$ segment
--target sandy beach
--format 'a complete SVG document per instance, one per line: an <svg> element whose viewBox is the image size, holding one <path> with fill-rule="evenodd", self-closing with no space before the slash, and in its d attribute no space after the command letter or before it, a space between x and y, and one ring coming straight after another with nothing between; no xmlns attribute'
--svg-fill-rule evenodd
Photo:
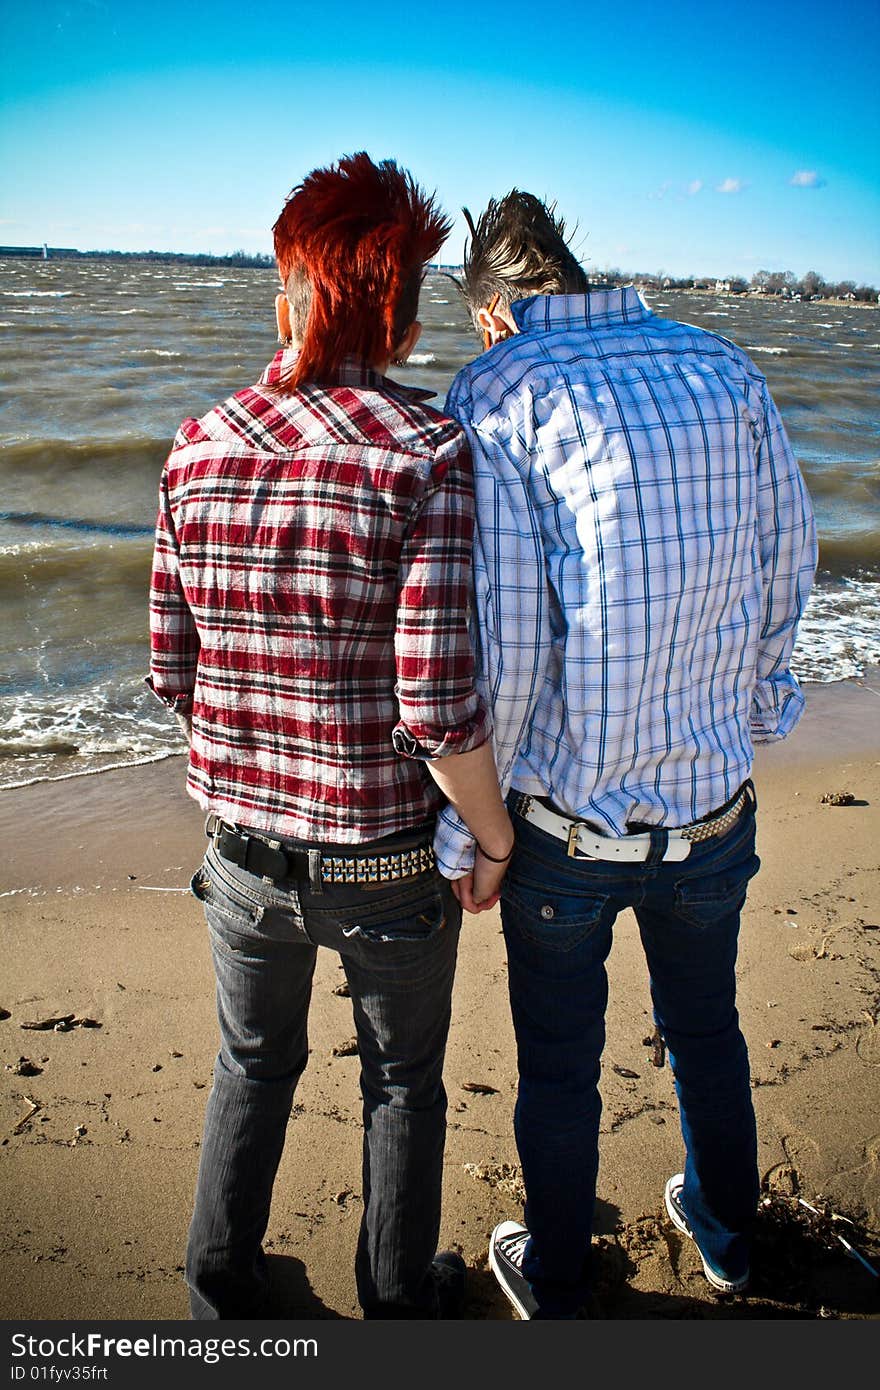
<svg viewBox="0 0 880 1390"><path fill-rule="evenodd" d="M181 1270L203 1115L216 1048L212 975L202 913L186 889L205 847L202 813L185 795L182 756L150 765L0 792L3 969L0 990L0 1319L186 1319L187 1303ZM611 961L597 1224L598 1283L590 1314L598 1318L876 1318L880 1313L880 1283L838 1237L880 1268L880 679L874 670L862 680L809 688L807 714L788 743L760 749L755 770L762 865L744 914L740 959L740 1009L751 1055L764 1187L751 1294L731 1301L712 1297L693 1247L673 1230L663 1211L663 1183L681 1166L682 1150L670 1069L656 1066L646 974L633 919L619 918ZM343 1046L353 1035L350 1000L335 991L343 977L336 957L323 955L316 976L310 1029L311 1061L296 1096L267 1239L278 1318L358 1319L352 1259L361 1210L358 1062ZM449 1110L442 1244L461 1250L469 1268L468 1319L508 1320L514 1316L487 1268L487 1236L497 1220L521 1215L521 1188L512 1128L515 1070L500 922L496 912L465 921L446 1070ZM814 1216L797 1198L850 1220Z"/></svg>

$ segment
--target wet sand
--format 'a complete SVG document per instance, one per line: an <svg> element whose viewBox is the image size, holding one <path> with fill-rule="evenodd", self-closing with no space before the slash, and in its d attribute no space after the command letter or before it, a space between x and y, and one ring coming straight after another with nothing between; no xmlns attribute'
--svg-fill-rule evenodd
<svg viewBox="0 0 880 1390"><path fill-rule="evenodd" d="M183 792L183 759L0 793L3 972L0 991L0 1319L186 1319L187 1303L181 1268L204 1110L216 1047L212 975L201 911L186 887L204 849L202 814ZM596 1235L598 1278L591 1314L600 1318L876 1318L880 1313L880 1283L836 1239L840 1232L880 1270L880 680L875 670L862 681L808 689L808 713L788 743L760 749L755 771L762 865L744 914L740 959L740 1010L751 1056L764 1188L751 1294L723 1301L710 1294L694 1249L673 1230L662 1207L664 1180L681 1167L682 1153L670 1068L654 1066L647 978L633 919L619 918L611 960ZM352 1260L361 1212L358 1058L333 1051L353 1035L350 1000L333 992L343 975L335 957L323 954L316 974L310 1030L311 1060L296 1096L267 1238L278 1318L358 1319ZM521 1187L512 1130L515 1064L498 915L465 920L446 1072L449 1107L442 1245L460 1249L469 1267L468 1319L507 1320L514 1316L487 1268L487 1235L498 1219L521 1216ZM848 1217L853 1225L813 1217L797 1198ZM62 1027L24 1028L62 1018Z"/></svg>

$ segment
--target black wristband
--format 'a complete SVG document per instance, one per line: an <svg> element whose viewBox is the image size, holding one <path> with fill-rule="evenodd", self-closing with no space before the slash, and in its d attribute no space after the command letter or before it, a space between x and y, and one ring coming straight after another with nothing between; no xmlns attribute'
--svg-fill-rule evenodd
<svg viewBox="0 0 880 1390"><path fill-rule="evenodd" d="M486 851L476 841L476 847L482 856L490 862L498 864L504 863L512 857L515 847L515 842L507 854L501 858L497 858L486 853Z"/></svg>

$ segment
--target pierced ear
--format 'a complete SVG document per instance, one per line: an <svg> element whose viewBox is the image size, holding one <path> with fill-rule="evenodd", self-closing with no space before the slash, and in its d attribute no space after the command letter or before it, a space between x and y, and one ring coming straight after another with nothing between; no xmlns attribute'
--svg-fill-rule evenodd
<svg viewBox="0 0 880 1390"><path fill-rule="evenodd" d="M483 307L477 311L477 322L483 336L484 350L488 350L492 346L510 336L512 330L506 320L491 312L489 308Z"/></svg>

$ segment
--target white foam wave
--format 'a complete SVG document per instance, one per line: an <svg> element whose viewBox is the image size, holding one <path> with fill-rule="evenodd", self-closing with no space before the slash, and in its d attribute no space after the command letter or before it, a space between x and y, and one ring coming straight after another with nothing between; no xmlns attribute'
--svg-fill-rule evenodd
<svg viewBox="0 0 880 1390"><path fill-rule="evenodd" d="M799 626L798 637L792 657L792 668L799 678L826 683L863 675L865 667L880 664L880 583L868 580L847 580L839 587L814 589Z"/></svg>
<svg viewBox="0 0 880 1390"><path fill-rule="evenodd" d="M436 360L435 354L427 352L422 353L412 353L407 360L409 365L416 366L428 365Z"/></svg>
<svg viewBox="0 0 880 1390"><path fill-rule="evenodd" d="M172 358L176 358L182 356L180 352L158 349L140 349L134 351L132 355L154 355L159 357Z"/></svg>
<svg viewBox="0 0 880 1390"><path fill-rule="evenodd" d="M54 782L88 776L98 775L105 772L157 762L176 756L181 756L180 750L168 750L123 761L110 763L99 767L84 768L79 770L53 776L41 775L3 784L0 791L4 791L47 782Z"/></svg>
<svg viewBox="0 0 880 1390"><path fill-rule="evenodd" d="M752 354L761 353L768 355L785 355L789 353L789 348L755 345L746 345L746 350Z"/></svg>
<svg viewBox="0 0 880 1390"><path fill-rule="evenodd" d="M23 290L1 291L5 297L41 298L69 297L73 291L58 291L36 290L30 289L28 290Z"/></svg>
<svg viewBox="0 0 880 1390"><path fill-rule="evenodd" d="M227 281L221 280L214 281L188 281L177 284L173 287L177 289L202 288L220 288L224 286Z"/></svg>

